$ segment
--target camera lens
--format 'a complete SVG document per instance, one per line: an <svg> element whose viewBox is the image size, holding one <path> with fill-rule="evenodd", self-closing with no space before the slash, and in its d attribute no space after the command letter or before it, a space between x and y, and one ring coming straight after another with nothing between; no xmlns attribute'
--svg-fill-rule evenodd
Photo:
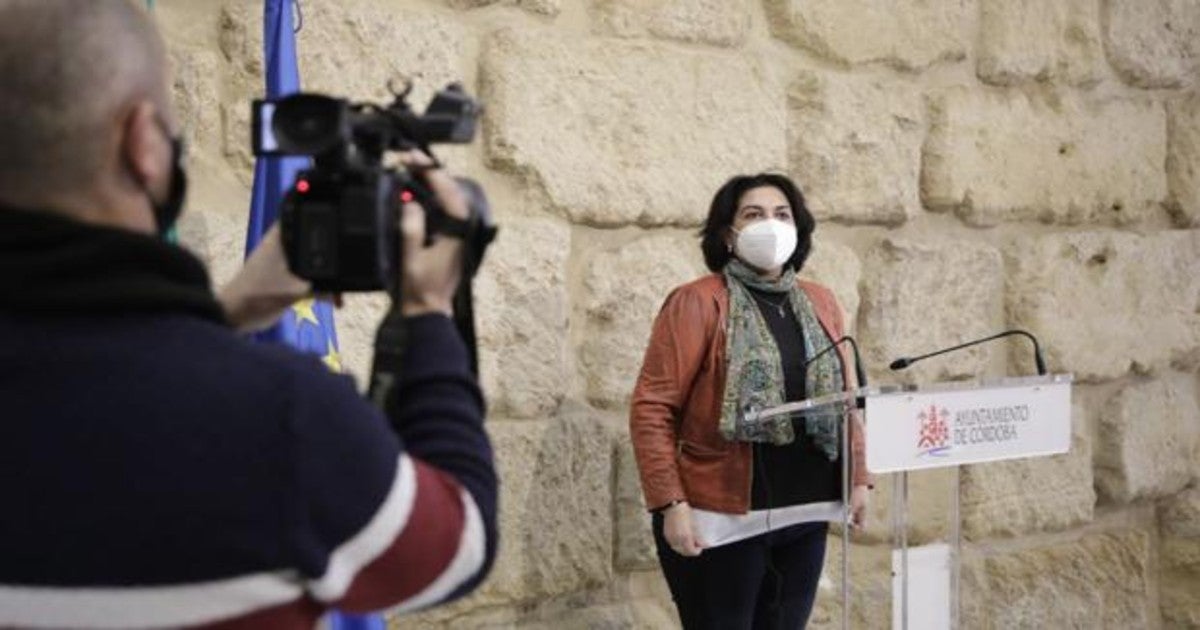
<svg viewBox="0 0 1200 630"><path fill-rule="evenodd" d="M272 125L278 145L285 153L315 155L339 147L345 136L346 104L343 100L308 94L299 94L284 99L279 102L273 117Z"/></svg>

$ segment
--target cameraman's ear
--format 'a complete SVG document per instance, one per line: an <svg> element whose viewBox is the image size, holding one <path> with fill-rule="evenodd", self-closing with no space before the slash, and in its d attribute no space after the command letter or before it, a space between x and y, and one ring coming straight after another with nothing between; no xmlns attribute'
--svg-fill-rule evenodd
<svg viewBox="0 0 1200 630"><path fill-rule="evenodd" d="M171 162L171 147L165 131L161 127L158 109L155 105L147 101L142 101L133 107L123 122L120 150L121 157L137 185L150 193L153 198L162 199L167 196L169 185Z"/></svg>

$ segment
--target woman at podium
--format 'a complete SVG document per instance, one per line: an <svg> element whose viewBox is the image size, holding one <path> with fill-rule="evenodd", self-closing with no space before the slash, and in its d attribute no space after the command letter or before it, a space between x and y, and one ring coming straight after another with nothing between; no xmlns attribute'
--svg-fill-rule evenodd
<svg viewBox="0 0 1200 630"><path fill-rule="evenodd" d="M645 500L650 510L659 560L685 629L718 628L803 628L809 618L823 565L828 521L843 519L839 417L817 416L794 421L785 415L759 422L747 421L744 412L840 391L854 384L852 366L842 348L821 354L843 335L842 311L830 289L796 277L809 253L815 223L797 186L781 174L734 177L715 193L701 236L701 248L710 274L671 290L657 317L632 398L630 429ZM852 488L849 515L853 525L861 527L868 495L862 432L856 421L850 425Z"/></svg>

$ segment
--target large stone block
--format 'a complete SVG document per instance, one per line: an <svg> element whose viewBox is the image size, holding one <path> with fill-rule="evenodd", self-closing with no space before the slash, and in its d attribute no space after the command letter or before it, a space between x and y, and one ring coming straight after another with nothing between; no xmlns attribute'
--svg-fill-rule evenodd
<svg viewBox="0 0 1200 630"><path fill-rule="evenodd" d="M1103 3L1105 31L1105 43L1109 59L1124 81L1132 85L1145 88L1162 88L1177 87L1192 80L1200 50L1200 5L1191 0L1154 0L1128 1L1110 0Z"/></svg>
<svg viewBox="0 0 1200 630"><path fill-rule="evenodd" d="M172 98L176 114L181 124L189 153L215 153L220 150L222 125L221 116L222 107L219 81L223 71L223 61L217 53L210 50L187 47L170 47L170 63L173 75Z"/></svg>
<svg viewBox="0 0 1200 630"><path fill-rule="evenodd" d="M495 5L511 5L536 14L551 16L556 16L561 12L562 0L445 0L449 6L460 9L473 9Z"/></svg>
<svg viewBox="0 0 1200 630"><path fill-rule="evenodd" d="M639 474L628 430L628 424L625 416L617 416L611 421L616 437L614 447L615 485L614 491L615 525L615 566L620 571L657 569L658 563L651 527L651 519L644 501Z"/></svg>
<svg viewBox="0 0 1200 630"><path fill-rule="evenodd" d="M1011 537L1033 532L1062 530L1092 522L1096 497L1093 485L1092 451L1083 407L1077 400L1073 407L1073 438L1070 452L1066 454L966 466L962 468L961 504L964 534L969 540L979 540L997 536Z"/></svg>
<svg viewBox="0 0 1200 630"><path fill-rule="evenodd" d="M825 59L844 64L880 62L904 70L919 70L939 61L963 59L966 54L973 3L966 0L904 0L893 2L879 2L871 0L766 0L768 19L774 36Z"/></svg>
<svg viewBox="0 0 1200 630"><path fill-rule="evenodd" d="M602 419L581 408L573 407L557 418L543 421L489 421L488 430L495 448L500 485L500 547L493 573L477 592L460 603L430 615L432 619L449 619L468 611L523 602L531 603L560 595L599 588L612 579L612 438Z"/></svg>
<svg viewBox="0 0 1200 630"><path fill-rule="evenodd" d="M612 437L602 419L583 408L565 409L562 416L528 430L522 425L493 423L489 429L496 439L500 478L506 480L502 496L502 527L508 542L492 583L495 593L528 600L548 594L565 593L603 584L612 576Z"/></svg>
<svg viewBox="0 0 1200 630"><path fill-rule="evenodd" d="M483 93L489 108L486 130L488 154L494 167L517 172L545 190L553 207L576 222L610 226L630 223L699 225L715 190L732 174L780 168L786 160L785 101L781 84L766 61L752 56L680 51L654 44L572 39L545 30L503 30L490 37L483 54Z"/></svg>
<svg viewBox="0 0 1200 630"><path fill-rule="evenodd" d="M990 334L999 328L1002 320L1003 298L1003 265L999 251L987 244L960 241L947 243L886 238L865 255L860 325L866 364L879 374L895 358L920 354ZM920 382L930 382L983 374L999 345L981 345L942 359L932 359L901 373L886 373L889 381L898 377Z"/></svg>
<svg viewBox="0 0 1200 630"><path fill-rule="evenodd" d="M665 298L673 288L702 275L704 270L697 239L688 232L658 234L625 242L593 252L587 257L587 270L583 281L585 318L584 337L578 353L586 377L588 398L595 404L606 407L619 407L627 403L641 365L652 324Z"/></svg>
<svg viewBox="0 0 1200 630"><path fill-rule="evenodd" d="M859 285L862 275L862 265L855 251L849 246L839 243L831 237L814 236L812 250L800 274L804 278L817 282L829 288L834 293L843 311L846 334L854 334L860 301Z"/></svg>
<svg viewBox="0 0 1200 630"><path fill-rule="evenodd" d="M1196 273L1200 259L1200 231L1186 232L1164 232L1148 236L1101 232L1044 235L1019 241L1008 251L1010 267L1007 291L1010 323L1031 330L1042 338L1048 363L1054 371L1071 371L1081 380L1093 381L1117 377L1131 370L1142 372L1166 366L1172 360L1181 361L1200 347L1200 274Z"/></svg>
<svg viewBox="0 0 1200 630"><path fill-rule="evenodd" d="M1163 559L1160 580L1160 596L1163 627L1173 629L1193 629L1200 628L1200 539L1169 538L1162 541L1159 556Z"/></svg>
<svg viewBox="0 0 1200 630"><path fill-rule="evenodd" d="M1097 487L1108 500L1124 503L1142 498L1162 498L1182 490L1192 478L1193 464L1200 432L1200 410L1197 406L1195 376L1188 375L1167 378L1128 386L1112 398L1101 413L1094 459Z"/></svg>
<svg viewBox="0 0 1200 630"><path fill-rule="evenodd" d="M627 37L654 36L667 39L720 46L738 46L745 42L750 28L750 0L592 0L591 10L596 21L596 29L600 34Z"/></svg>
<svg viewBox="0 0 1200 630"><path fill-rule="evenodd" d="M953 88L931 98L931 131L925 143L921 187L924 203L933 210L953 210L973 225L993 225L1006 220L1036 220L1060 223L1128 223L1149 217L1166 198L1166 115L1162 104L1125 99L1086 103L1069 97L1042 99L1018 92L992 93Z"/></svg>
<svg viewBox="0 0 1200 630"><path fill-rule="evenodd" d="M1181 227L1200 227L1200 95L1194 95L1189 98L1169 103L1167 174L1170 191L1170 209L1177 225Z"/></svg>
<svg viewBox="0 0 1200 630"><path fill-rule="evenodd" d="M506 221L496 242L487 257L475 284L475 299L482 377L492 410L508 417L543 417L557 406L568 386L567 335L567 301L566 272L571 236L567 224L547 219L511 219Z"/></svg>
<svg viewBox="0 0 1200 630"><path fill-rule="evenodd" d="M220 287L227 283L242 266L246 227L244 216L225 212L207 211L200 208L189 207L181 216L177 224L177 228L180 244L202 260L209 272L210 279L214 287Z"/></svg>
<svg viewBox="0 0 1200 630"><path fill-rule="evenodd" d="M1160 524L1160 530L1164 536L1200 540L1200 486L1192 486L1162 504L1157 511Z"/></svg>
<svg viewBox="0 0 1200 630"><path fill-rule="evenodd" d="M1159 512L1160 531L1162 535L1160 557L1162 562L1161 587L1162 612L1165 627L1200 628L1200 487L1192 487L1160 507Z"/></svg>
<svg viewBox="0 0 1200 630"><path fill-rule="evenodd" d="M849 222L899 224L920 211L918 177L924 133L922 100L915 88L907 83L890 83L876 78L807 74L794 83L789 93L791 165L807 195L810 207L818 219L831 218Z"/></svg>
<svg viewBox="0 0 1200 630"><path fill-rule="evenodd" d="M1093 0L1064 0L1056 2L1041 2L1037 0L981 0L979 51L977 61L977 74L986 82L1001 85L1010 85L1032 81L1048 81L1078 85L1090 85L1099 81L1105 58L1101 39L1099 4Z"/></svg>
<svg viewBox="0 0 1200 630"><path fill-rule="evenodd" d="M1021 628L1151 628L1159 613L1152 606L1154 592L1150 535L1138 530L1089 536L1077 541L993 556L965 565L963 576L963 627L990 630Z"/></svg>

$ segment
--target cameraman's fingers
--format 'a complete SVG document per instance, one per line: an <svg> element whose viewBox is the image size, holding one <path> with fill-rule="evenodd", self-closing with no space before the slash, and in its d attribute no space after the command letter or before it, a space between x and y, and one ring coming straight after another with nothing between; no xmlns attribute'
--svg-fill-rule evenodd
<svg viewBox="0 0 1200 630"><path fill-rule="evenodd" d="M465 219L469 217L469 206L465 195L455 180L443 169L437 166L431 157L422 151L414 149L400 153L398 157L401 164L408 168L418 172L432 191L447 214L454 218Z"/></svg>
<svg viewBox="0 0 1200 630"><path fill-rule="evenodd" d="M400 225L404 251L406 255L419 251L424 245L426 226L426 214L418 203L407 203L402 206Z"/></svg>
<svg viewBox="0 0 1200 630"><path fill-rule="evenodd" d="M426 169L435 167L436 164L432 157L420 149L411 149L397 153L397 157L400 163L407 168Z"/></svg>

